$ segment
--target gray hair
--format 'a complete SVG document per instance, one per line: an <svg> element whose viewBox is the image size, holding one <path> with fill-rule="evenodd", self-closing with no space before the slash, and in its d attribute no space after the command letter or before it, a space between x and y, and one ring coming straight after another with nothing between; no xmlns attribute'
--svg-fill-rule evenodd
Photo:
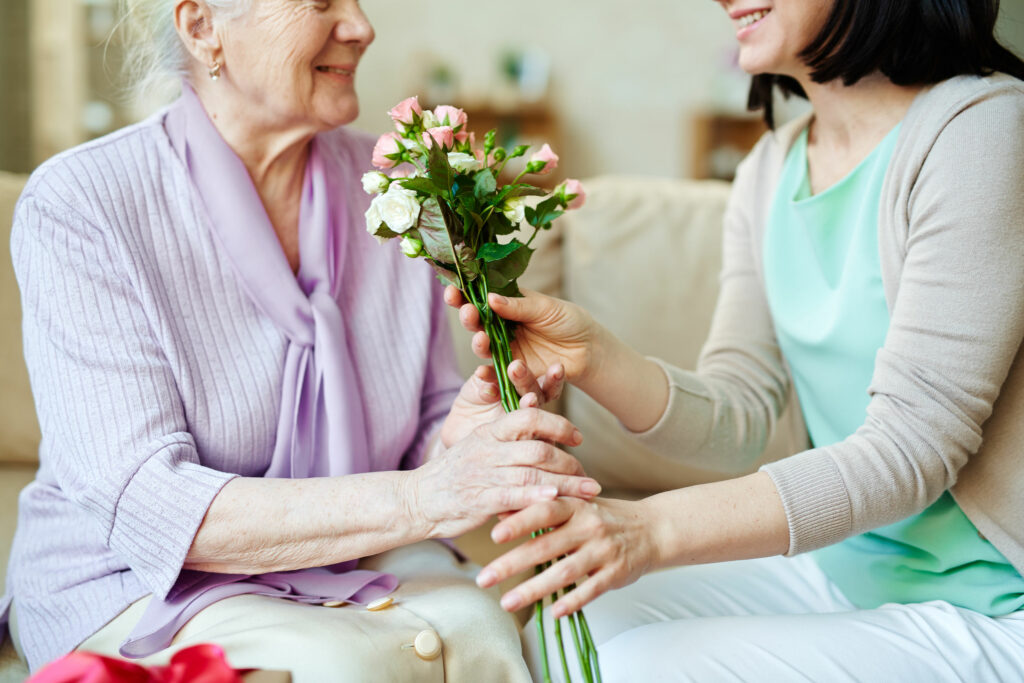
<svg viewBox="0 0 1024 683"><path fill-rule="evenodd" d="M165 103L176 93L181 78L187 74L190 57L175 27L174 20L174 8L177 0L120 0L122 15L120 27L123 50L123 62L129 93L135 97L137 103L150 102ZM253 0L204 0L210 9L219 16L231 18L241 15L248 10Z"/></svg>

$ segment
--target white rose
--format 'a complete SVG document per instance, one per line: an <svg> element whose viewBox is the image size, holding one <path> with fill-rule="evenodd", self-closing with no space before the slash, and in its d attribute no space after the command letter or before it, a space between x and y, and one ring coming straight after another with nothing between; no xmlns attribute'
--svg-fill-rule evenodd
<svg viewBox="0 0 1024 683"><path fill-rule="evenodd" d="M422 122L422 126L424 130L437 127L441 125L435 114L431 111L428 110L423 113Z"/></svg>
<svg viewBox="0 0 1024 683"><path fill-rule="evenodd" d="M452 152L447 155L448 161L451 167L460 173L467 173L472 171L479 170L482 166L480 162L472 155L466 153Z"/></svg>
<svg viewBox="0 0 1024 683"><path fill-rule="evenodd" d="M505 200L502 211L504 215L513 225L517 225L525 219L525 214L526 200L524 196Z"/></svg>
<svg viewBox="0 0 1024 683"><path fill-rule="evenodd" d="M419 240L408 235L403 235L400 242L401 251L408 257L413 258L419 256L423 248L423 243Z"/></svg>
<svg viewBox="0 0 1024 683"><path fill-rule="evenodd" d="M392 183L385 193L377 197L371 205L378 204L381 217L390 229L397 233L403 233L416 224L420 211L420 205L416 192L403 187L398 183Z"/></svg>
<svg viewBox="0 0 1024 683"><path fill-rule="evenodd" d="M361 177L363 188L366 193L371 195L378 194L385 191L389 185L389 178L381 172L374 171L366 173Z"/></svg>
<svg viewBox="0 0 1024 683"><path fill-rule="evenodd" d="M383 220L380 210L379 201L383 195L374 198L365 214L367 231L376 238L382 244L387 240L376 235L377 232Z"/></svg>

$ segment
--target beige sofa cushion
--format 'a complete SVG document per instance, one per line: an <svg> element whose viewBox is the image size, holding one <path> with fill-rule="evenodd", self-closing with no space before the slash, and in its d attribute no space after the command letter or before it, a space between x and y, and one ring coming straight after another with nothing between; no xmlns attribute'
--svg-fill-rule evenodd
<svg viewBox="0 0 1024 683"><path fill-rule="evenodd" d="M730 185L723 182L630 177L600 177L584 182L588 195L586 206L563 217L563 286L566 297L582 305L601 323L642 354L658 357L684 368L693 369L708 331L718 291L718 278L721 265L721 226ZM634 443L613 416L580 391L568 390L565 413L583 432L586 442L575 451L589 473L609 488L655 491L720 479L722 474L693 468L657 455ZM780 457L789 448L780 430L764 459Z"/></svg>
<svg viewBox="0 0 1024 683"><path fill-rule="evenodd" d="M40 435L22 351L20 297L11 262L10 247L10 228L15 204L27 179L23 176L0 172L0 256L0 357L0 441L0 462L36 463Z"/></svg>

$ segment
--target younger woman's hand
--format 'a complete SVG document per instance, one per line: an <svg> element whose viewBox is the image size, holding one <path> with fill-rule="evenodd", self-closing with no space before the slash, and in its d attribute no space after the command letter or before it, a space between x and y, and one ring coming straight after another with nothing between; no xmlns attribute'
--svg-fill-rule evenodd
<svg viewBox="0 0 1024 683"><path fill-rule="evenodd" d="M523 510L505 517L492 531L492 539L499 544L526 536L539 528L551 530L515 548L487 565L476 578L481 587L492 586L531 567L553 560L553 565L504 595L500 604L508 611L515 611L574 583L578 586L554 603L551 614L556 618L573 613L606 591L624 586L635 581L654 565L656 553L652 519L643 501L634 502L609 499L582 500L577 498L562 497L555 500L538 502Z"/></svg>
<svg viewBox="0 0 1024 683"><path fill-rule="evenodd" d="M557 363L564 367L566 381L575 382L594 369L595 362L599 357L602 329L584 309L572 303L524 289L522 297L504 297L491 293L487 303L495 313L505 319L518 323L512 345L513 358L521 359L532 373L541 376ZM466 329L475 333L472 340L473 351L481 358L490 358L489 341L481 326L479 314L474 305L466 303L457 287L449 286L445 292L445 300L448 305L459 309L460 320Z"/></svg>

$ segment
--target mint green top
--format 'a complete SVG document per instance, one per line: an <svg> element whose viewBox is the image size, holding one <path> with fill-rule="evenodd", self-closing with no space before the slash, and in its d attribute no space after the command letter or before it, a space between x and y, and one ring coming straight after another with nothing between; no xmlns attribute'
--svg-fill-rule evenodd
<svg viewBox="0 0 1024 683"><path fill-rule="evenodd" d="M882 347L890 322L882 283L878 239L878 221L881 187L897 138L899 125L843 180L817 195L811 194L807 169L807 130L802 132L787 155L768 220L764 245L764 266L767 297L780 346L789 365L811 441L817 447L838 443L854 433L868 418L869 389L877 351ZM930 507L914 516L813 552L821 568L856 606L869 609L890 602L904 603L940 600L996 617L1024 607L1024 579L990 543L983 539L947 491Z"/></svg>

